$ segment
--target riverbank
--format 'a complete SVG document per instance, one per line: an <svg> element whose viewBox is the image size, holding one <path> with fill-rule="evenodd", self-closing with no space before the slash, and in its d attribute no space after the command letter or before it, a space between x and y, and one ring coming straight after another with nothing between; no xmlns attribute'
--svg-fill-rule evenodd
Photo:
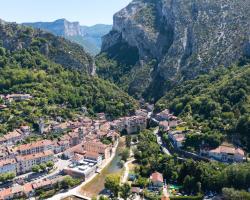
<svg viewBox="0 0 250 200"><path fill-rule="evenodd" d="M61 200L68 197L76 195L79 196L84 197L86 199L92 199L90 198L86 196L86 197L82 194L81 189L83 187L89 183L97 176L98 176L98 173L95 173L87 180L82 183L78 186L74 188L69 190L66 192L57 194L52 197L47 199L48 200ZM104 170L112 161L114 158L117 152L118 148L119 142L117 142L112 151L112 154L110 158L106 160L104 164L103 163L100 169L100 172Z"/></svg>

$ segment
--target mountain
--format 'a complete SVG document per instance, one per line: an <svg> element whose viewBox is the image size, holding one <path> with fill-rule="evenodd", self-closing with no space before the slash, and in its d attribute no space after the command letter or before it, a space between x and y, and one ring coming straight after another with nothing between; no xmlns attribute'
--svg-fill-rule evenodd
<svg viewBox="0 0 250 200"><path fill-rule="evenodd" d="M99 112L104 112L112 118L114 117L126 115L134 111L137 106L137 102L122 91L116 86L93 75L92 66L93 68L93 60L80 46L64 39L46 32L17 24L0 21L0 94L27 93L34 97L29 101L15 102L8 104L6 109L0 111L0 134L4 133L18 127L22 124L27 124L35 126L39 118L49 119L59 117L66 119L72 119L77 115L82 113L82 109L87 108L88 113L93 116ZM5 102L0 98L0 104Z"/></svg>
<svg viewBox="0 0 250 200"><path fill-rule="evenodd" d="M112 31L103 38L102 53L97 58L98 67L97 72L100 76L115 82L130 94L138 98L143 97L151 101L157 101L166 92L174 86L182 83L183 81L195 78L200 74L206 74L212 69L220 65L229 66L240 59L250 58L250 1L242 0L235 1L227 0L216 1L212 0L133 0L128 6L114 15L114 22Z"/></svg>
<svg viewBox="0 0 250 200"><path fill-rule="evenodd" d="M86 73L91 74L95 73L95 68L93 60L90 55L86 53L82 47L78 45L59 37L56 37L50 33L43 31L21 26L14 23L7 23L3 21L0 21L0 38L2 42L3 47L11 51L20 50L30 48L34 49L38 51L49 59L58 64L60 64L65 68L73 69L77 69Z"/></svg>
<svg viewBox="0 0 250 200"><path fill-rule="evenodd" d="M193 126L202 127L202 133L213 132L215 139L219 134L217 133L222 133L235 143L240 140L243 146L250 150L250 70L250 65L246 65L242 66L232 66L228 68L222 67L218 67L206 75L202 75L193 80L183 82L180 86L176 87L165 94L165 96L158 101L156 105L157 110L165 109L167 107L176 115L180 117Z"/></svg>
<svg viewBox="0 0 250 200"><path fill-rule="evenodd" d="M101 38L105 35L111 30L112 26L110 25L99 24L92 26L82 26L77 22L70 22L65 19L60 19L53 22L43 22L27 23L23 23L23 25L30 26L34 28L37 28L48 31L58 36L61 36L66 38L83 46L86 51L93 55L95 55L100 52L101 46Z"/></svg>

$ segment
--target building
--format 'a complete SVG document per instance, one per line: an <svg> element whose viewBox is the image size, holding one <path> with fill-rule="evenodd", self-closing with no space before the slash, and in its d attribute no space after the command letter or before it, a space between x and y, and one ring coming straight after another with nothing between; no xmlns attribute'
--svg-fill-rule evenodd
<svg viewBox="0 0 250 200"><path fill-rule="evenodd" d="M106 145L102 143L99 141L86 141L82 144L84 145L84 150L88 152L92 152L96 153L101 154L103 159L107 159L110 158L110 157L112 153L112 149L111 145Z"/></svg>
<svg viewBox="0 0 250 200"><path fill-rule="evenodd" d="M186 139L186 134L185 134L181 131L170 131L168 135L170 140L171 140L174 146L178 148L181 148Z"/></svg>
<svg viewBox="0 0 250 200"><path fill-rule="evenodd" d="M18 142L22 141L24 138L24 137L21 133L16 130L13 131L8 133L2 137L0 139L0 144L5 145L14 145Z"/></svg>
<svg viewBox="0 0 250 200"><path fill-rule="evenodd" d="M78 134L78 129L75 130L77 131L71 132L68 134L70 138L69 141L70 147L72 147L78 145L80 143L79 132Z"/></svg>
<svg viewBox="0 0 250 200"><path fill-rule="evenodd" d="M222 162L243 162L246 158L245 153L241 148L237 148L232 145L228 144L222 144L222 145L214 149L208 150L210 149L205 149L201 150L201 154L202 156L206 156Z"/></svg>
<svg viewBox="0 0 250 200"><path fill-rule="evenodd" d="M164 183L163 179L163 175L162 174L158 172L153 172L155 173L151 174L150 179L151 182L153 187L158 187L156 188L162 187Z"/></svg>
<svg viewBox="0 0 250 200"><path fill-rule="evenodd" d="M168 121L161 121L159 124L159 126L160 130L164 132L168 132L170 129L170 127Z"/></svg>
<svg viewBox="0 0 250 200"><path fill-rule="evenodd" d="M53 152L53 142L49 140L41 140L39 141L27 144L21 145L17 147L17 152L18 150L19 154L24 155L34 154L47 151L48 150L52 150Z"/></svg>
<svg viewBox="0 0 250 200"><path fill-rule="evenodd" d="M16 159L8 159L4 160L1 160L0 163L0 174L8 173L12 173L16 174L17 170L17 164Z"/></svg>
<svg viewBox="0 0 250 200"><path fill-rule="evenodd" d="M84 159L89 161L93 161L96 162L97 166L100 166L102 163L102 156L98 153L93 152L89 152L87 151L84 156Z"/></svg>
<svg viewBox="0 0 250 200"><path fill-rule="evenodd" d="M30 135L31 131L31 128L28 126L22 126L21 125L20 130L23 134L27 136Z"/></svg>
<svg viewBox="0 0 250 200"><path fill-rule="evenodd" d="M129 134L136 133L141 131L147 128L147 116L133 116L129 117L124 117L114 121L111 124L111 128L118 131L122 133Z"/></svg>
<svg viewBox="0 0 250 200"><path fill-rule="evenodd" d="M17 156L17 163L18 161L17 169L17 173L20 174L25 173L31 171L33 166L35 165L39 165L39 164L48 162L53 160L53 157L54 153L50 150L49 150L42 152L33 154L23 155Z"/></svg>
<svg viewBox="0 0 250 200"><path fill-rule="evenodd" d="M177 117L170 113L171 112L167 109L166 109L161 112L157 114L156 114L155 118L158 122L163 121L177 121L178 119Z"/></svg>

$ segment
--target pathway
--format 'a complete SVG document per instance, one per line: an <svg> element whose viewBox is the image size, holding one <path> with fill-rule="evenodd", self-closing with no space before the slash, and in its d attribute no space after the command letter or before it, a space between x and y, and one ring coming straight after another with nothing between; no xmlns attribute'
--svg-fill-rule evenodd
<svg viewBox="0 0 250 200"><path fill-rule="evenodd" d="M129 164L135 161L135 158L132 159L128 161L124 164L125 172L124 170L124 175L123 175L121 183L126 183L127 179L128 179L129 171Z"/></svg>
<svg viewBox="0 0 250 200"><path fill-rule="evenodd" d="M154 131L153 133L156 135L157 139L157 143L162 147L162 151L166 154L170 156L171 156L171 154L164 144L162 140L162 138L159 134L159 127L157 127Z"/></svg>

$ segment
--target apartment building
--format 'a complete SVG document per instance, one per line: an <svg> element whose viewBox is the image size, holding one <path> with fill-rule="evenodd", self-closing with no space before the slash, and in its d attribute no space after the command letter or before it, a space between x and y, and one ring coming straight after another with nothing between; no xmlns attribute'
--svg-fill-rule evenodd
<svg viewBox="0 0 250 200"><path fill-rule="evenodd" d="M46 150L46 151L38 153L33 154L23 155L17 156L17 163L18 161L17 169L17 173L20 174L25 173L31 171L33 166L36 165L43 163L54 160L53 159L53 157L54 153L50 150Z"/></svg>
<svg viewBox="0 0 250 200"><path fill-rule="evenodd" d="M0 163L0 175L6 173L15 173L16 175L17 164L16 159L7 159L5 160L1 160Z"/></svg>
<svg viewBox="0 0 250 200"><path fill-rule="evenodd" d="M34 154L42 152L49 150L52 150L53 152L53 142L49 140L42 140L40 141L39 141L27 144L21 145L18 147L17 148L17 152L18 150L19 154L24 155Z"/></svg>

